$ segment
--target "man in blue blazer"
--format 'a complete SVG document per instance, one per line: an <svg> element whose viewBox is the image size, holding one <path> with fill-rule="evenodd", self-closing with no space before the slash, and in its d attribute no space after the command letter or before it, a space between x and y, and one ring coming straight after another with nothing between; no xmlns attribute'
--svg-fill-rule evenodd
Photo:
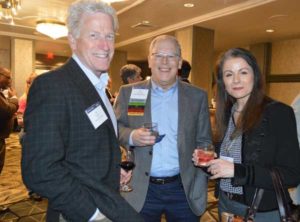
<svg viewBox="0 0 300 222"><path fill-rule="evenodd" d="M155 38L152 42L149 49L148 63L152 73L151 79L138 83L122 86L114 107L118 122L120 142L125 147L132 146L135 154L136 167L134 168L131 183L133 190L123 194L127 201L139 212L143 215L145 222L160 222L160 216L165 213L167 221L180 221L199 222L199 216L205 211L207 198L207 176L201 169L194 166L191 160L194 149L198 146L204 146L211 142L211 133L207 97L206 93L200 89L177 79L177 72L181 65L181 51L179 43L173 36L163 35ZM148 122L156 122L161 138L157 139L151 132L141 126Z"/></svg>
<svg viewBox="0 0 300 222"><path fill-rule="evenodd" d="M49 200L48 215L47 221L55 222L62 221L80 222L85 221L114 221L119 222L144 221L139 215L121 196L119 192L120 176L120 150L118 145L116 119L109 101L105 94L105 89L108 79L107 71L114 52L114 38L118 23L115 12L112 7L100 1L94 0L79 0L70 5L68 19L69 41L73 54L71 59L62 67L38 77L34 82L29 92L27 108L25 114L25 135L23 140L22 165L23 180L27 187Z"/></svg>

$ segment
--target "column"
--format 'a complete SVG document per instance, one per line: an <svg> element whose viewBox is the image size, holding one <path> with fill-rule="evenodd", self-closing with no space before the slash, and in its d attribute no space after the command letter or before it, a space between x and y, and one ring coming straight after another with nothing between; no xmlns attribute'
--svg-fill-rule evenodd
<svg viewBox="0 0 300 222"><path fill-rule="evenodd" d="M110 76L112 81L112 86L111 93L113 93L118 92L121 85L122 85L122 81L120 75L120 71L121 67L127 64L127 52L119 51L116 50L114 54L114 56L110 66L109 73Z"/></svg>
<svg viewBox="0 0 300 222"><path fill-rule="evenodd" d="M214 31L212 30L194 26L175 31L175 36L176 36L181 45L182 51L182 57L191 63L192 69L190 75L190 80L192 84L198 86L207 91L209 100L209 104L212 97L213 66L214 40Z"/></svg>
<svg viewBox="0 0 300 222"><path fill-rule="evenodd" d="M34 71L34 67L35 55L34 44L33 40L29 40L23 39L12 38L11 43L11 69L13 76L13 85L16 90L17 94L18 98L19 97L24 93L25 89L26 80L29 75Z"/></svg>

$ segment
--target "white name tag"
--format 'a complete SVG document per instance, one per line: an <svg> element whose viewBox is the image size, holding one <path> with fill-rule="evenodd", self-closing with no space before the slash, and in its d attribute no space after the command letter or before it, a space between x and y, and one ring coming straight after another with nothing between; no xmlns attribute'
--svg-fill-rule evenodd
<svg viewBox="0 0 300 222"><path fill-rule="evenodd" d="M85 112L90 120L95 129L97 129L102 123L108 119L107 115L106 114L102 108L99 102L97 102L85 110Z"/></svg>
<svg viewBox="0 0 300 222"><path fill-rule="evenodd" d="M146 101L148 93L149 90L147 89L143 89L133 88L131 94L130 99L133 100L131 99L135 100L136 99Z"/></svg>
<svg viewBox="0 0 300 222"><path fill-rule="evenodd" d="M220 156L220 159L233 163L234 162L234 158L225 156Z"/></svg>

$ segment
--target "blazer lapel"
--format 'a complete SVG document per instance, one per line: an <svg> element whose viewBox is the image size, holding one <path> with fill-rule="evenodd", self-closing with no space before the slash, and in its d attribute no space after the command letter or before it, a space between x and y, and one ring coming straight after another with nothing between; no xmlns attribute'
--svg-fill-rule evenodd
<svg viewBox="0 0 300 222"><path fill-rule="evenodd" d="M185 125L186 121L186 118L188 118L189 109L188 111L189 103L189 99L190 99L186 92L185 87L181 82L182 81L178 81L178 132L177 143L179 154L184 153L184 150L180 150L180 148L184 148L185 146L184 142L183 144L183 139L181 135L184 135L185 133L184 131L186 127Z"/></svg>
<svg viewBox="0 0 300 222"><path fill-rule="evenodd" d="M112 130L114 135L115 135L115 133L113 125L106 107L97 91L93 85L79 66L75 61L74 59L70 58L68 62L66 64L70 78L70 79L78 88L84 96L86 100L85 101L87 108L96 103L96 102L100 102L102 108L106 114L108 118L108 125L111 130Z"/></svg>
<svg viewBox="0 0 300 222"><path fill-rule="evenodd" d="M149 90L148 93L147 99L146 101L144 117L144 122L150 122L152 121L151 110L151 91L152 87L150 79L149 81L148 79L144 86Z"/></svg>

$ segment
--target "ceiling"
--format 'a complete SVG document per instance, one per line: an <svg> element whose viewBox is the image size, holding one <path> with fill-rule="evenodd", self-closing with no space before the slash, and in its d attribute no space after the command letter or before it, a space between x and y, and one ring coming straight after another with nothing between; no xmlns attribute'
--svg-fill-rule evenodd
<svg viewBox="0 0 300 222"><path fill-rule="evenodd" d="M191 26L192 25L214 30L215 32L215 38L214 42L216 52L230 47L241 46L263 42L271 42L285 39L300 38L300 0L128 0L123 2L113 3L112 6L116 9L120 24L120 28L116 40L116 49L128 52L128 60L146 60L148 48L151 39L155 36L166 33L173 34L175 30ZM35 31L35 25L37 20L43 18L56 18L64 21L68 5L74 0L22 0L22 8L14 19L15 25L11 25L8 21L0 20L0 36L11 36L24 38L35 39L36 52L44 54L48 52L52 52L56 55L69 56L70 52L66 38L59 39L55 41ZM194 3L194 8L187 8L183 7L183 3ZM267 33L265 29L275 29L274 33ZM142 23L149 20L149 24Z"/></svg>

